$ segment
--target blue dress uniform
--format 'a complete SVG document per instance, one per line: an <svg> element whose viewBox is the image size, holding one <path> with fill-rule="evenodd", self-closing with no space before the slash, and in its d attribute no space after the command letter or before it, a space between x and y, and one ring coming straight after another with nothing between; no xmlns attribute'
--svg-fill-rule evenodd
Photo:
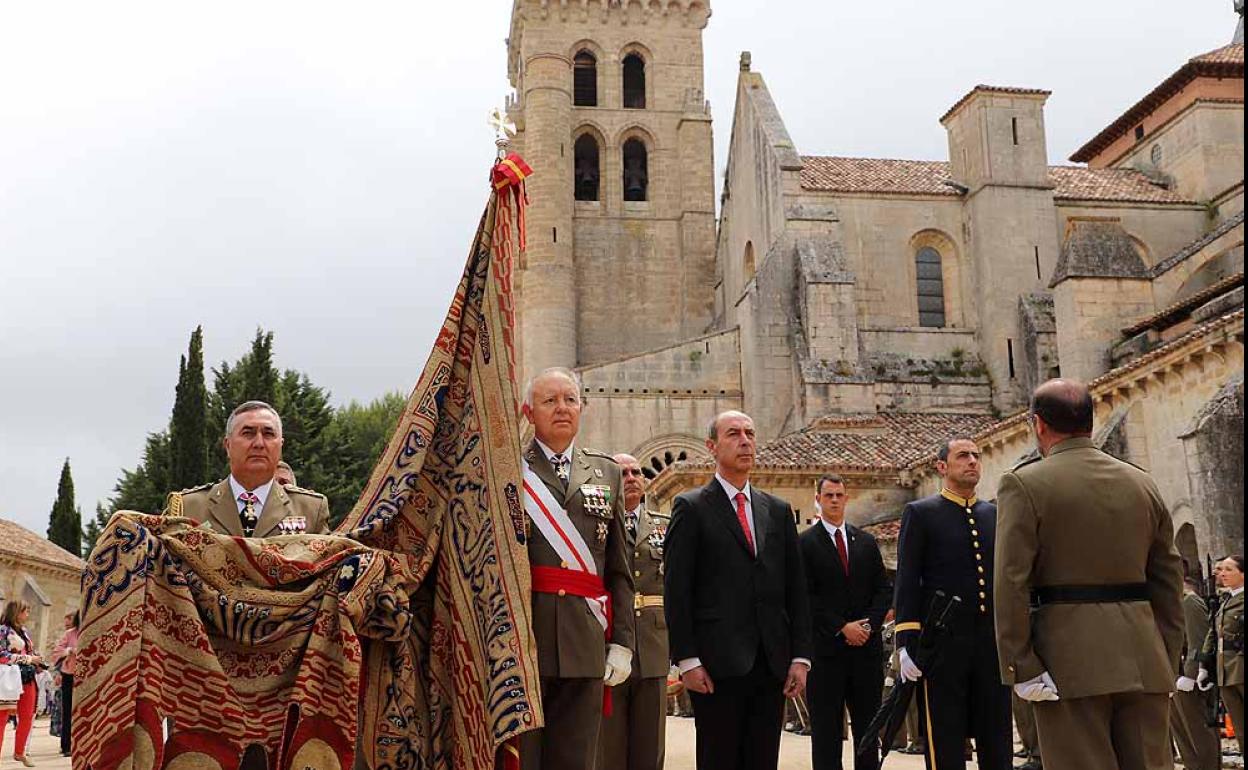
<svg viewBox="0 0 1248 770"><path fill-rule="evenodd" d="M915 644L934 595L939 590L962 600L956 613L951 613L948 633L937 662L924 671L916 695L927 731L927 770L948 770L965 768L965 739L974 738L980 770L1011 770L1012 736L1010 690L1000 680L994 629L992 590L996 505L975 498L965 499L944 490L940 494L909 503L904 509L899 539L895 597L897 646Z"/></svg>

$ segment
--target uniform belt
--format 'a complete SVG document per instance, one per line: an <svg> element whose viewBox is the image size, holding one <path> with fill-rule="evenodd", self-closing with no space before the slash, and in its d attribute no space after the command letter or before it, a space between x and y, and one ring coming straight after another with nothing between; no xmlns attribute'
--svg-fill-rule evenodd
<svg viewBox="0 0 1248 770"><path fill-rule="evenodd" d="M1088 585L1069 585L1036 587L1032 592L1032 604L1040 606L1049 604L1070 603L1078 604L1089 603L1109 603L1149 601L1148 583L1128 583L1122 584Z"/></svg>
<svg viewBox="0 0 1248 770"><path fill-rule="evenodd" d="M664 597L661 595L651 595L635 594L634 607L636 609L655 607L664 607Z"/></svg>

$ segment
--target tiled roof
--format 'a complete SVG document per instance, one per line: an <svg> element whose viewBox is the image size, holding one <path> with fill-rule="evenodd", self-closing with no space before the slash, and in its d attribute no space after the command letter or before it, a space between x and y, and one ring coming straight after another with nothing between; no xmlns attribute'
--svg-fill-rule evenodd
<svg viewBox="0 0 1248 770"><path fill-rule="evenodd" d="M12 521L0 519L0 554L21 560L31 560L80 572L86 564L83 560L54 544L48 540Z"/></svg>
<svg viewBox="0 0 1248 770"><path fill-rule="evenodd" d="M1003 87L978 84L962 97L941 116L940 121L942 123L962 106L973 96L977 93L994 93L1012 95L1031 95L1048 97L1052 92L1047 90L1013 87Z"/></svg>
<svg viewBox="0 0 1248 770"><path fill-rule="evenodd" d="M1153 267L1151 271L1151 277L1157 277L1167 272L1172 268L1198 252L1206 246L1244 223L1244 211L1242 210L1228 218L1212 231L1196 239Z"/></svg>
<svg viewBox="0 0 1248 770"><path fill-rule="evenodd" d="M947 162L817 156L804 156L801 177L802 187L810 190L844 192L864 192L958 196L959 190L950 184L949 166Z"/></svg>
<svg viewBox="0 0 1248 770"><path fill-rule="evenodd" d="M974 434L993 423L993 417L983 414L947 413L871 413L823 417L810 427L778 438L759 447L755 469L841 468L847 470L891 470L906 466L913 460L932 451L941 441L953 436Z"/></svg>
<svg viewBox="0 0 1248 770"><path fill-rule="evenodd" d="M1193 340L1219 331L1238 322L1241 326L1246 312L1242 308L1196 327L1187 333L1136 358L1098 377L1086 384L1096 398L1098 389L1111 383L1120 377L1147 365L1186 345ZM974 433L972 437L981 441L987 437L1024 422L1028 414L1028 409L1023 409L999 421L989 423ZM909 463L906 468L916 469L935 460L935 450L930 450Z"/></svg>
<svg viewBox="0 0 1248 770"><path fill-rule="evenodd" d="M855 158L831 156L804 156L801 177L802 188L810 191L907 195L933 195L958 197L961 189L951 179L948 162L893 159ZM1158 203L1192 203L1176 193L1154 184L1141 172L1128 169L1092 169L1074 166L1052 166L1049 170L1049 180L1054 186L1055 199Z"/></svg>
<svg viewBox="0 0 1248 770"><path fill-rule="evenodd" d="M1076 162L1085 162L1093 158L1173 96L1198 77L1233 78L1244 78L1244 44L1231 44L1191 59L1072 155L1070 159Z"/></svg>
<svg viewBox="0 0 1248 770"><path fill-rule="evenodd" d="M1099 200L1150 203L1194 203L1175 192L1153 183L1141 172L1131 169L1106 168L1092 169L1080 166L1049 166L1049 177L1054 186L1054 199L1082 200Z"/></svg>
<svg viewBox="0 0 1248 770"><path fill-rule="evenodd" d="M1227 277L1184 299L1173 303L1165 308L1123 329L1123 335L1129 337L1147 329L1163 327L1184 316L1210 300L1236 287L1244 285L1244 273L1240 271Z"/></svg>
<svg viewBox="0 0 1248 770"><path fill-rule="evenodd" d="M900 524L900 520L898 519L863 526L862 529L870 533L880 542L891 542L899 539Z"/></svg>

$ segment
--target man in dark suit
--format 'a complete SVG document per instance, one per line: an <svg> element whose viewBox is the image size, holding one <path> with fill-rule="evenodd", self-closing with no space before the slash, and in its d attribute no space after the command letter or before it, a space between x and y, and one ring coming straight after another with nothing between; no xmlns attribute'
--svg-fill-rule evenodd
<svg viewBox="0 0 1248 770"><path fill-rule="evenodd" d="M966 764L966 739L974 738L979 770L1011 770L1012 719L1009 687L1003 686L999 672L993 609L993 564L996 506L977 498L975 492L981 474L980 449L970 438L956 438L945 442L937 452L936 468L942 480L941 493L906 504L903 514L899 538L895 601L896 629L901 679L918 682L921 716L928 725L926 763L928 770L961 770ZM962 600L948 618L949 629L940 658L925 671L916 665L911 653L937 590Z"/></svg>
<svg viewBox="0 0 1248 770"><path fill-rule="evenodd" d="M815 644L815 660L808 677L807 696L812 725L812 757L814 770L842 770L844 711L848 707L856 746L880 705L883 686L884 649L880 632L891 601L891 591L880 550L873 536L845 522L847 491L841 476L827 475L819 479L815 501L821 519L799 536L809 595ZM874 756L855 759L855 770L876 770L878 762Z"/></svg>
<svg viewBox="0 0 1248 770"><path fill-rule="evenodd" d="M717 462L716 476L706 486L677 496L665 545L665 608L672 656L690 693L695 714L697 767L701 770L759 770L777 767L785 698L802 694L812 653L810 615L799 545L792 508L782 500L753 488L748 479L755 459L756 438L753 420L744 413L732 411L720 414L710 423L706 445Z"/></svg>

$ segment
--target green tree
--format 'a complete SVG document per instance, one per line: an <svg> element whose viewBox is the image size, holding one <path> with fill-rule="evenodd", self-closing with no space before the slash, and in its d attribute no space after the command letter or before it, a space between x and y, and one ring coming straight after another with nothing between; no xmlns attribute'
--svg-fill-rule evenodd
<svg viewBox="0 0 1248 770"><path fill-rule="evenodd" d="M181 358L169 433L172 451L170 473L172 487L176 489L187 488L208 481L208 400L204 377L203 342L202 327L197 327L191 335L187 354Z"/></svg>
<svg viewBox="0 0 1248 770"><path fill-rule="evenodd" d="M147 435L142 462L132 470L124 470L114 489L114 495L110 502L110 513L119 510L132 510L144 513L159 513L163 508L168 492L173 491L171 466L172 450L169 434L165 430Z"/></svg>
<svg viewBox="0 0 1248 770"><path fill-rule="evenodd" d="M110 507L97 501L95 517L88 521L83 531L82 558L87 558L107 525L112 513Z"/></svg>
<svg viewBox="0 0 1248 770"><path fill-rule="evenodd" d="M245 401L261 400L278 408L279 374L273 364L273 333L257 329L250 350L232 365L226 362L213 369L214 386L209 398L210 435L223 435L225 421L234 408ZM216 468L218 472L210 475L220 478L228 473L228 461L220 441L210 441L212 447L209 463L209 468Z"/></svg>
<svg viewBox="0 0 1248 770"><path fill-rule="evenodd" d="M56 499L51 511L47 537L52 542L69 552L78 555L81 551L81 511L75 504L73 483L69 460L67 457L61 471Z"/></svg>
<svg viewBox="0 0 1248 770"><path fill-rule="evenodd" d="M406 398L396 392L391 392L364 405L354 401L335 411L332 421L326 432L324 445L328 448L322 478L312 487L328 497L331 511L331 526L336 526L351 509L359 497L399 420L406 404Z"/></svg>

